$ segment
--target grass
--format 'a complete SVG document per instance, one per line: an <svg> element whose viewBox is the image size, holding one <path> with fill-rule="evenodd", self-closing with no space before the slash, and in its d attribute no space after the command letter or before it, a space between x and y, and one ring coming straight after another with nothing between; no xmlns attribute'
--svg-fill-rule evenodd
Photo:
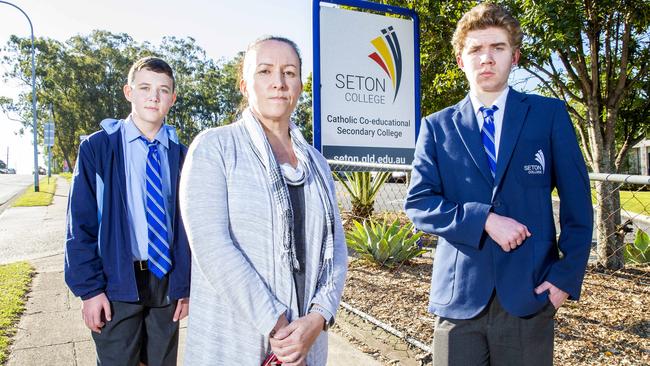
<svg viewBox="0 0 650 366"><path fill-rule="evenodd" d="M56 188L56 177L49 178L49 184L47 178L41 178L39 186L39 192L34 192L34 186L32 185L13 203L13 207L23 207L46 206L51 205Z"/></svg>
<svg viewBox="0 0 650 366"><path fill-rule="evenodd" d="M620 191L620 197L622 208L629 212L633 212L642 214L650 217L650 192L646 191Z"/></svg>
<svg viewBox="0 0 650 366"><path fill-rule="evenodd" d="M637 213L650 216L650 191L628 191L620 190L620 200L622 209L630 213ZM596 204L596 191L592 187L591 196L592 204ZM558 197L556 189L552 193L554 197Z"/></svg>
<svg viewBox="0 0 650 366"><path fill-rule="evenodd" d="M72 173L70 172L63 172L58 174L59 176L65 178L70 184L72 177Z"/></svg>
<svg viewBox="0 0 650 366"><path fill-rule="evenodd" d="M20 314L24 311L25 295L29 288L33 272L33 268L26 262L18 262L5 265L0 265L0 364L4 364L8 356L8 350L11 338L15 332L15 326L19 319Z"/></svg>

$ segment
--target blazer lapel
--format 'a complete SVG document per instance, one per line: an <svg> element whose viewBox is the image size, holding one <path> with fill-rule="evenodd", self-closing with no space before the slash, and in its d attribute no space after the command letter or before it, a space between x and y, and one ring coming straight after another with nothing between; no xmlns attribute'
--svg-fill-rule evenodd
<svg viewBox="0 0 650 366"><path fill-rule="evenodd" d="M495 177L495 192L501 181L510 162L511 157L517 142L530 106L526 101L526 95L510 89L505 108L499 147Z"/></svg>
<svg viewBox="0 0 650 366"><path fill-rule="evenodd" d="M457 104L457 110L453 117L454 124L465 146L477 167L489 185L492 186L494 182L488 163L481 138L479 129L469 96L466 96L461 102Z"/></svg>

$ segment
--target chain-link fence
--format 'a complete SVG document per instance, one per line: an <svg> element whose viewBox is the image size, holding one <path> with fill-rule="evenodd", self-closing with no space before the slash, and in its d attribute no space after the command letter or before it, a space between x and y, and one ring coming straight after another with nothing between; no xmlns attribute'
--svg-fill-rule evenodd
<svg viewBox="0 0 650 366"><path fill-rule="evenodd" d="M556 315L555 363L571 365L650 365L650 321L647 312L650 307L650 269L647 264L639 264L649 255L647 234L650 230L650 177L606 174L590 174L594 215L594 228L592 248L580 302L568 301ZM380 354L384 361L395 361L403 365L427 364L429 359L426 355L433 336L433 316L427 312L428 297L432 260L435 255L436 236L425 235L419 242L428 251L423 255L387 268L371 264L367 261L355 260L351 261L342 310L346 324L339 326L342 332L363 343L365 333L367 352ZM338 201L347 233L358 231L353 222L370 217L376 222L398 220L399 225L407 225L409 221L403 210L411 170L411 166L333 161L329 161L331 169L339 179L336 183ZM554 191L553 203L558 235L560 202ZM351 331L350 324L368 324L364 327L355 326ZM351 248L350 255L360 257Z"/></svg>

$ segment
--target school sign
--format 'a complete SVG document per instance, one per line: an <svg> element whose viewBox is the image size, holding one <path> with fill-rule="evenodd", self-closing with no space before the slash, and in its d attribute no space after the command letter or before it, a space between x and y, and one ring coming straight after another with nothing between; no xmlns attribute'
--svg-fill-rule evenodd
<svg viewBox="0 0 650 366"><path fill-rule="evenodd" d="M335 160L397 164L411 164L419 125L419 47L417 14L407 9L390 7L379 4L356 1L340 1L335 4L354 6L365 11L343 9L330 2L314 2L314 142L326 158ZM400 16L378 15L367 10L375 10Z"/></svg>

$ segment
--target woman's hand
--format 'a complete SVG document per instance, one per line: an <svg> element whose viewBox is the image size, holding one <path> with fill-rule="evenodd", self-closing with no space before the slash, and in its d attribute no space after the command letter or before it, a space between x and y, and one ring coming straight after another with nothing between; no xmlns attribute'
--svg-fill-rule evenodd
<svg viewBox="0 0 650 366"><path fill-rule="evenodd" d="M277 332L277 331L286 326L290 324L289 323L286 317L285 313L284 312L278 319L275 326L274 327L271 331L269 335L269 336L272 340L273 338Z"/></svg>
<svg viewBox="0 0 650 366"><path fill-rule="evenodd" d="M300 366L305 364L307 355L311 347L320 333L323 329L326 320L320 315L316 313L309 313L276 331L275 335L270 340L271 348L280 361L287 366Z"/></svg>

